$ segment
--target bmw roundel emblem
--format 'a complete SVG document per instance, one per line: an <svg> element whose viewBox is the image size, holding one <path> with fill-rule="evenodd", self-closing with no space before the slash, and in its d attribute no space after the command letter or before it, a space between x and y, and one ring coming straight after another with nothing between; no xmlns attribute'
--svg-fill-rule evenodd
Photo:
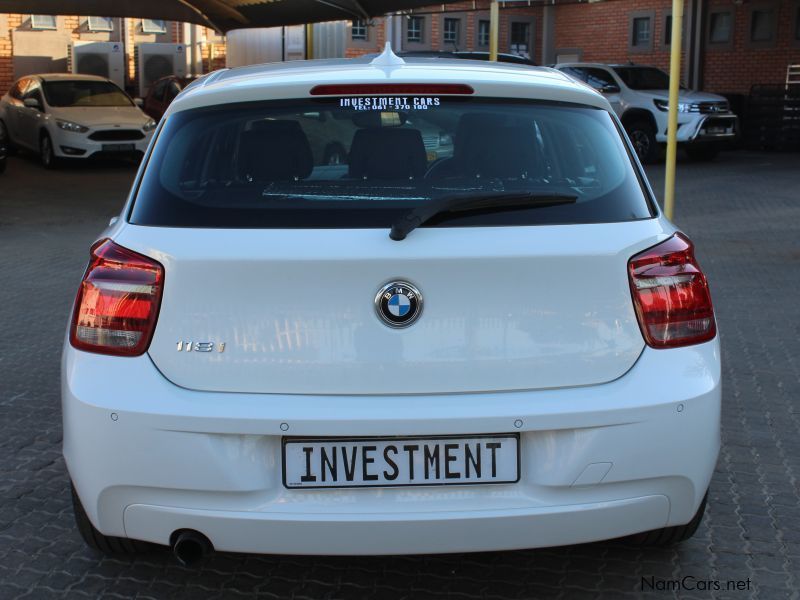
<svg viewBox="0 0 800 600"><path fill-rule="evenodd" d="M406 281L393 281L381 288L375 299L376 312L386 325L397 328L409 326L418 319L422 311L423 301L422 296L418 289Z"/></svg>

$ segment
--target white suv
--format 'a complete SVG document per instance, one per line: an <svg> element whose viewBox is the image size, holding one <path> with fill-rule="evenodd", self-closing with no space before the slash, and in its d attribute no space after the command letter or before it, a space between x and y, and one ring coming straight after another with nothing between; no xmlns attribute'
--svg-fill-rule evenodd
<svg viewBox="0 0 800 600"><path fill-rule="evenodd" d="M669 77L667 73L654 67L630 64L620 65L609 65L590 63L563 63L555 66L560 70L589 85L604 95L620 118L640 159L646 163L652 162L659 156L659 144L667 141L668 100ZM737 117L730 110L728 101L724 97L714 94L689 90L682 87L679 93L677 140L692 160L709 160L714 158L721 148L736 138L738 128Z"/></svg>
<svg viewBox="0 0 800 600"><path fill-rule="evenodd" d="M479 551L571 544L634 534L644 543L672 543L692 535L701 518L720 443L720 349L708 286L687 237L662 215L614 113L605 98L556 70L451 61L401 60L388 51L374 60L293 62L220 71L192 84L168 107L119 219L98 237L80 286L63 353L64 455L74 487L76 521L88 545L107 552L134 552L142 541L171 546L184 563L213 550L300 554L386 554ZM340 120L354 125L342 164L314 160L327 141L319 130L328 122L332 138L341 134ZM436 126L454 139L452 157L427 154L420 132ZM314 142L303 127L308 117L316 118Z"/></svg>

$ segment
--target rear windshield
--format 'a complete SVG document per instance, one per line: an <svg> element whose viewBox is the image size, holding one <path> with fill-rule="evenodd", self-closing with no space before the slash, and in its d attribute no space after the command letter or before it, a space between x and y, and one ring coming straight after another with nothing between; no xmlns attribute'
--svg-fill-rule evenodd
<svg viewBox="0 0 800 600"><path fill-rule="evenodd" d="M43 84L44 93L48 104L53 107L111 107L132 106L133 104L129 97L119 88L110 82L81 80L64 80L62 81L48 81Z"/></svg>
<svg viewBox="0 0 800 600"><path fill-rule="evenodd" d="M523 101L429 96L425 97L350 97L236 104L178 112L168 118L150 157L129 218L139 225L238 228L364 228L387 227L409 210L444 195L524 191L539 194L564 194L578 196L574 204L509 211L462 212L431 220L425 226L495 226L618 222L652 217L653 213L615 124L606 111L582 106Z"/></svg>

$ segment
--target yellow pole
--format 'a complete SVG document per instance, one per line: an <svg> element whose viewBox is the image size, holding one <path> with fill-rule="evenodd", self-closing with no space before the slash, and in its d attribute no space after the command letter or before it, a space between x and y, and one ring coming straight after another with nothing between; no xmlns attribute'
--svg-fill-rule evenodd
<svg viewBox="0 0 800 600"><path fill-rule="evenodd" d="M489 57L490 61L497 61L499 29L499 4L497 0L492 0L490 7L490 25L489 48Z"/></svg>
<svg viewBox="0 0 800 600"><path fill-rule="evenodd" d="M677 140L676 142L677 129L678 104L680 80L681 54L682 44L681 40L683 13L683 0L673 0L670 67L667 146L665 182L665 204L664 208L666 216L671 220L674 214Z"/></svg>
<svg viewBox="0 0 800 600"><path fill-rule="evenodd" d="M306 26L306 58L309 60L314 59L314 50L313 35L314 33L313 28L313 24L309 23Z"/></svg>

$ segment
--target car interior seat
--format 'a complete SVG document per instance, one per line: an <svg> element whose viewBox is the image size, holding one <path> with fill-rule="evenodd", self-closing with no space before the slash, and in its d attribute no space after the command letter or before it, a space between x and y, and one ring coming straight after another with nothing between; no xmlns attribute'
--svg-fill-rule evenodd
<svg viewBox="0 0 800 600"><path fill-rule="evenodd" d="M349 161L349 176L353 178L386 180L419 178L424 176L427 166L427 157L421 134L418 130L388 127L360 128L354 135L351 147Z"/></svg>
<svg viewBox="0 0 800 600"><path fill-rule="evenodd" d="M313 157L309 142L299 123L293 120L261 120L252 124L250 129L242 132L238 149L238 173L240 178L250 181L285 181L309 177L313 169Z"/></svg>

